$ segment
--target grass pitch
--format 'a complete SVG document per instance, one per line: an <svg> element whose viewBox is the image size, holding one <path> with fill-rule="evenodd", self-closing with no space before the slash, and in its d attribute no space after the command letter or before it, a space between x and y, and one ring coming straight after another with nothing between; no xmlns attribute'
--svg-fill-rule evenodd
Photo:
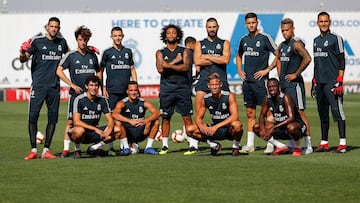
<svg viewBox="0 0 360 203"><path fill-rule="evenodd" d="M347 123L347 140L350 150L347 154L317 153L300 157L292 157L288 154L274 157L263 154L263 149L266 143L255 137L255 143L258 150L247 156L231 157L231 142L225 141L221 142L224 148L217 157L209 156L209 150L207 145L203 143L199 145L201 152L195 156L184 156L183 152L187 150L187 143L169 143L170 150L167 155L157 156L138 154L125 157L86 158L78 160L71 158L48 160L39 159L30 161L23 160L30 148L27 130L27 103L6 103L0 102L0 126L1 130L0 155L0 202L314 202L358 202L360 198L359 190L360 186L360 141L357 134L360 130L359 123L360 95L346 95L344 104ZM320 137L319 120L314 99L308 98L306 114L310 120L313 146L319 145ZM60 108L59 122L52 142L51 151L59 154L62 150L67 104L63 102ZM336 123L331 123L329 143L334 149L338 143L338 136ZM241 96L238 101L242 124L246 127L245 110ZM45 105L39 121L39 130L44 132L46 121ZM172 129L180 129L182 125L180 117L176 114L172 121ZM155 142L154 147L160 149L161 142ZM246 130L241 144L246 144ZM116 141L114 145L118 150L120 142ZM146 141L139 145L143 150ZM82 150L86 151L87 146L82 144ZM41 144L38 149L39 153L43 150ZM157 99L152 101L157 104Z"/></svg>

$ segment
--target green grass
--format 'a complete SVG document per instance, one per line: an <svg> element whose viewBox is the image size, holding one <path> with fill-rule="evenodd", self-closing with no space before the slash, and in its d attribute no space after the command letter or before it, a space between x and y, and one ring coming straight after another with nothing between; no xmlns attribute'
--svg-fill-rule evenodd
<svg viewBox="0 0 360 203"><path fill-rule="evenodd" d="M263 147L267 143L256 138L255 142L259 149L247 156L231 157L231 142L227 141L222 142L225 149L216 157L209 156L208 145L200 143L201 153L196 156L184 156L183 152L187 150L186 143L170 143L170 153L163 156L155 156L138 154L127 157L87 158L76 160L72 158L48 160L39 159L30 161L22 160L30 149L27 131L27 103L0 103L0 126L1 130L0 155L0 202L358 202L360 197L359 191L360 185L360 140L357 135L360 129L359 123L360 95L345 95L345 112L347 119L347 141L352 150L345 154L323 153L315 153L307 156L295 157L284 155L275 157L263 155ZM315 101L309 97L307 104L308 108L306 112L311 124L312 140L313 146L317 145L320 140L319 121ZM66 103L61 103L59 121L51 148L54 153L62 152L63 142L63 130L65 125L66 109ZM329 143L332 147L336 147L338 143L338 137L336 123L331 123ZM246 130L246 122L242 98L238 98L240 116ZM46 123L46 114L43 110L39 123L39 129L44 131ZM172 122L172 129L181 128L180 116L176 115ZM153 147L160 148L162 143L155 142ZM246 144L246 135L243 136L242 144ZM83 145L81 150L86 151L87 146ZM139 145L143 149L146 143L144 142ZM114 146L119 147L118 140ZM152 101L157 104L157 99Z"/></svg>

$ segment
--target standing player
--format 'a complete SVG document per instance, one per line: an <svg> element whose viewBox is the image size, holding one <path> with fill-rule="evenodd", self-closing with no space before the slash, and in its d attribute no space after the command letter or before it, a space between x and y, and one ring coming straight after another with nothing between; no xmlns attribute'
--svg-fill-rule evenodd
<svg viewBox="0 0 360 203"><path fill-rule="evenodd" d="M183 32L179 26L170 24L162 28L161 39L167 46L156 52L156 63L157 71L161 74L160 85L160 110L162 117L162 148L159 154L167 154L168 150L168 139L170 128L170 120L175 110L181 114L186 130L188 126L192 125L192 121L191 117L192 113L192 107L191 92L189 91L190 85L188 74L189 68L189 50L178 45L181 41L183 37Z"/></svg>
<svg viewBox="0 0 360 203"><path fill-rule="evenodd" d="M74 101L73 112L73 123L69 129L68 134L71 138L71 139L75 144L75 149L74 158L81 158L81 154L80 143L86 144L95 143L87 149L87 153L91 155L103 155L101 148L105 143L112 142L116 137L120 137L120 131L114 131L114 124L109 107L108 102L104 97L97 95L99 88L100 84L100 80L97 76L93 75L89 75L84 81L84 85L87 91L84 93L77 96ZM101 116L101 114L104 114L106 118L106 126L98 126Z"/></svg>
<svg viewBox="0 0 360 203"><path fill-rule="evenodd" d="M240 142L243 131L241 122L239 120L237 103L235 94L228 91L221 91L222 83L220 75L217 73L212 73L207 76L208 86L210 93L206 94L199 104L199 108L195 119L196 125L189 126L189 135L201 141L206 141L210 145L211 155L215 156L222 147L220 143L219 143L214 140L222 140L226 139L233 140L232 153L235 156L239 155ZM203 122L206 111L208 109L213 123L210 126Z"/></svg>
<svg viewBox="0 0 360 203"><path fill-rule="evenodd" d="M62 57L69 49L66 40L57 36L60 30L60 20L56 17L51 17L46 26L47 33L45 36L37 37L21 44L19 59L22 63L27 61L32 54L31 73L32 79L31 92L29 104L28 123L28 130L32 149L25 158L25 160L30 160L38 158L37 154L36 137L38 129L38 124L37 126L40 111L44 101L46 102L48 113L48 121L46 129L46 138L41 158L57 158L49 150L58 119L58 115L60 95L60 85L59 80L56 75L56 69Z"/></svg>
<svg viewBox="0 0 360 203"><path fill-rule="evenodd" d="M72 123L72 119L73 103L75 98L85 90L85 79L90 75L99 75L99 66L97 57L95 53L91 51L89 51L87 45L92 35L91 30L84 26L80 26L75 32L75 37L78 46L77 49L67 53L61 61L57 69L56 73L60 79L70 86L70 95L68 105L68 120L65 128L64 139L64 149L61 155L63 157L68 157L69 153L70 139L67 132L69 131L70 126ZM64 74L64 69L68 69L71 80Z"/></svg>
<svg viewBox="0 0 360 203"><path fill-rule="evenodd" d="M245 16L245 23L248 30L249 34L241 38L236 59L236 64L239 75L243 81L244 104L246 108L247 122L247 144L242 149L251 153L255 150L254 143L254 136L253 127L256 121L256 106L261 105L267 93L266 86L266 82L269 73L275 66L268 66L269 54L271 52L275 55L276 45L273 39L267 33L261 33L258 29L258 23L257 14L253 13L247 13ZM271 153L273 150L273 145L268 144L265 153ZM244 72L242 66L244 63ZM244 62L242 61L244 56Z"/></svg>
<svg viewBox="0 0 360 203"><path fill-rule="evenodd" d="M194 61L195 65L200 67L200 69L198 81L195 86L196 93L195 104L195 111L197 112L201 101L206 93L209 93L209 87L208 89L206 78L210 73L215 72L219 74L222 82L222 90L229 91L229 86L227 80L227 76L226 67L230 60L230 44L228 40L220 39L217 35L219 28L218 21L214 18L209 18L206 22L207 38L197 42L196 43L194 51Z"/></svg>
<svg viewBox="0 0 360 203"><path fill-rule="evenodd" d="M137 81L137 75L136 70L134 65L133 56L131 49L127 48L122 45L122 41L124 37L122 28L118 27L113 27L111 30L111 37L113 41L112 47L106 49L103 54L100 65L101 67L100 75L100 79L103 80L103 73L106 69L106 83L102 89L103 95L109 99L110 110L113 110L117 102L121 100L127 96L126 91L127 85L131 79L133 81ZM113 144L109 142L109 153L114 153Z"/></svg>
<svg viewBox="0 0 360 203"><path fill-rule="evenodd" d="M136 81L130 81L127 86L127 97L117 103L113 111L112 115L115 120L120 121L114 124L121 129L122 135L126 135L128 141L133 148L137 148L133 146L136 145L147 137L147 144L144 151L145 154L151 154L155 155L159 153L152 147L154 140L159 128L159 123L160 111L153 106L150 102L143 99L139 97L139 89L138 85ZM123 148L123 154L130 153L130 148ZM148 117L144 117L148 109L152 113Z"/></svg>
<svg viewBox="0 0 360 203"><path fill-rule="evenodd" d="M190 49L189 50L189 64L190 68L189 70L189 74L191 85L192 85L196 78L199 72L199 68L201 67L195 65L194 62L194 51L196 43L196 39L194 37L190 36L187 36L184 41L186 48Z"/></svg>
<svg viewBox="0 0 360 203"><path fill-rule="evenodd" d="M267 86L269 95L265 98L261 110L259 118L259 123L254 124L254 131L256 135L265 140L272 143L276 146L276 150L271 155L277 155L288 152L288 147L276 139L293 139L295 146L292 156L301 156L302 152L301 151L300 142L299 140L304 134L305 136L306 126L302 120L292 100L290 95L282 93L279 86L279 82L276 78L272 78L267 81ZM275 125L267 125L266 121L267 115L270 110L275 120Z"/></svg>
<svg viewBox="0 0 360 203"><path fill-rule="evenodd" d="M313 50L314 54L314 72L313 85L315 85L316 96L318 111L321 123L321 144L314 150L317 152L329 151L328 137L329 125L329 106L330 106L334 121L337 121L340 141L338 147L334 152L341 153L345 153L347 148L346 141L346 130L345 115L343 109L343 95L344 91L343 86L343 80L345 68L345 60L343 39L338 35L330 31L330 27L331 23L330 16L327 12L319 12L317 20L317 24L320 30L320 35L315 38Z"/></svg>
<svg viewBox="0 0 360 203"><path fill-rule="evenodd" d="M306 147L303 151L303 154L311 154L313 151L311 144L310 135L310 126L307 118L305 114L306 102L304 81L301 74L307 67L311 61L311 57L307 50L306 51L305 44L299 38L295 38L293 20L289 18L286 18L281 21L281 31L283 36L285 40L280 45L277 51L276 60L280 60L280 64L278 67L278 72L280 83L281 91L285 93L290 95L300 115L302 120L305 124L307 129L305 138Z"/></svg>

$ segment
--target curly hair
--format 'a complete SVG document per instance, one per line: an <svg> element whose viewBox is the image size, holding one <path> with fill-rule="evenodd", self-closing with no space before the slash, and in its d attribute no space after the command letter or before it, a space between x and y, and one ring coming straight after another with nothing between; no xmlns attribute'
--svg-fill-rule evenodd
<svg viewBox="0 0 360 203"><path fill-rule="evenodd" d="M176 29L177 33L177 43L180 43L181 42L183 37L183 33L182 29L178 26L173 24L170 24L162 28L161 35L160 33L160 38L163 43L167 43L166 36L166 32L169 28L173 28Z"/></svg>
<svg viewBox="0 0 360 203"><path fill-rule="evenodd" d="M75 39L77 39L80 34L85 41L89 40L92 35L91 31L90 30L90 29L83 25L81 26L75 30Z"/></svg>

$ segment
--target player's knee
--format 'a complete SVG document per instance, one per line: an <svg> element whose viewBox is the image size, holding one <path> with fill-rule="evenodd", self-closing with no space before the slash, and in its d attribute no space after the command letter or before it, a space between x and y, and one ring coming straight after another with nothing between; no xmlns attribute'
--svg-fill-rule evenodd
<svg viewBox="0 0 360 203"><path fill-rule="evenodd" d="M48 112L48 123L53 124L57 123L58 121L58 112Z"/></svg>
<svg viewBox="0 0 360 203"><path fill-rule="evenodd" d="M258 134L260 130L260 125L257 123L255 123L253 127L253 132L256 134Z"/></svg>
<svg viewBox="0 0 360 203"><path fill-rule="evenodd" d="M39 112L29 112L29 122L32 123L37 123L39 116Z"/></svg>
<svg viewBox="0 0 360 203"><path fill-rule="evenodd" d="M231 124L231 125L235 132L241 132L243 130L242 125L240 121L233 121Z"/></svg>
<svg viewBox="0 0 360 203"><path fill-rule="evenodd" d="M256 111L254 108L246 108L246 114L248 119L255 119Z"/></svg>
<svg viewBox="0 0 360 203"><path fill-rule="evenodd" d="M80 143L81 140L85 131L83 128L79 127L75 127L69 130L69 133L70 131L69 135L72 141L76 143Z"/></svg>

